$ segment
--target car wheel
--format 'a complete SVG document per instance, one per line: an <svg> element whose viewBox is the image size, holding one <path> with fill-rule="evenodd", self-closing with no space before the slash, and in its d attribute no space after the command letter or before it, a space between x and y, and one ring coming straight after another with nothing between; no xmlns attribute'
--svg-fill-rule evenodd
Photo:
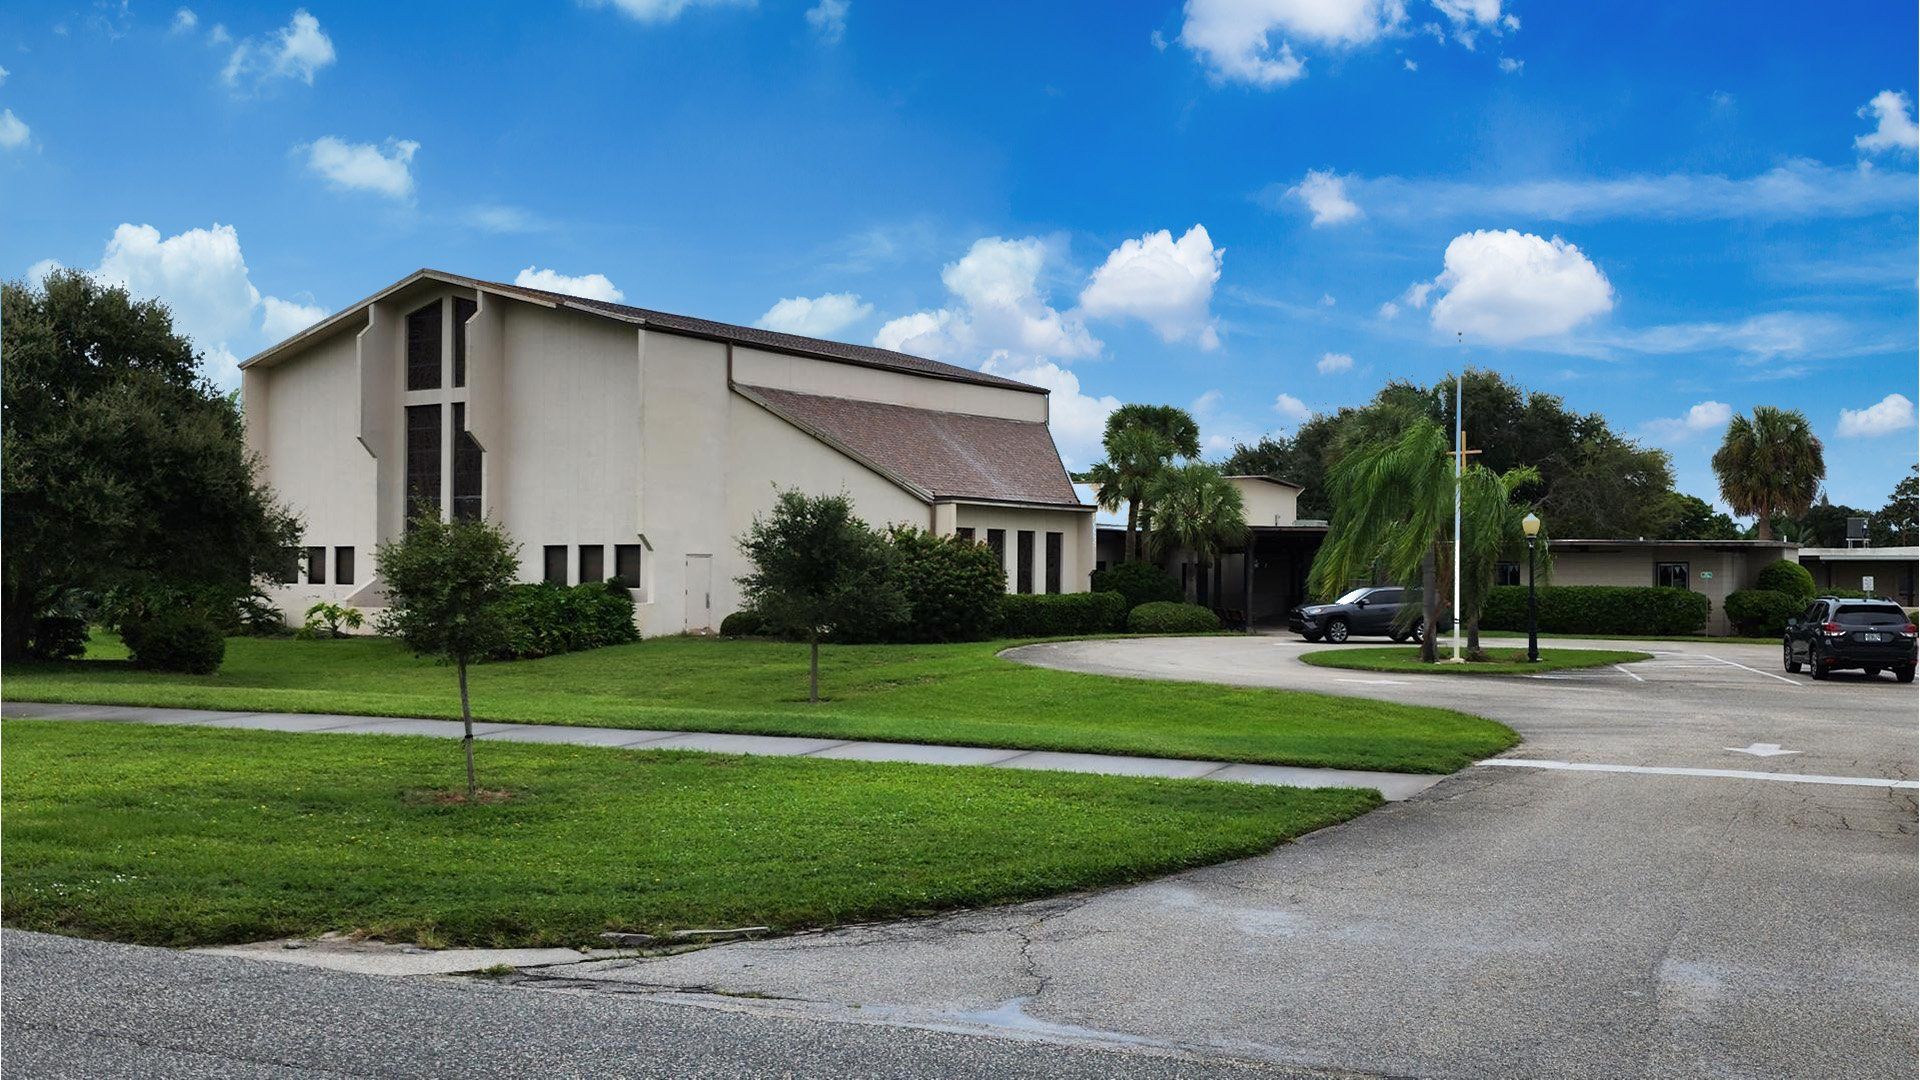
<svg viewBox="0 0 1920 1080"><path fill-rule="evenodd" d="M1394 631L1389 634L1390 639L1396 643L1403 643L1408 640L1410 634L1406 631Z"/></svg>
<svg viewBox="0 0 1920 1080"><path fill-rule="evenodd" d="M1881 668L1877 667L1867 667L1863 669L1866 676L1870 678L1877 678L1881 672Z"/></svg>
<svg viewBox="0 0 1920 1080"><path fill-rule="evenodd" d="M1915 678L1915 667L1911 666L1905 666L1894 669L1897 680L1901 683L1912 683Z"/></svg>
<svg viewBox="0 0 1920 1080"><path fill-rule="evenodd" d="M1304 640L1310 643L1318 643L1322 638L1322 634L1315 632L1302 632L1302 636Z"/></svg>
<svg viewBox="0 0 1920 1080"><path fill-rule="evenodd" d="M1349 628L1345 619L1335 618L1328 622L1325 632L1326 640L1337 644L1347 642L1349 635Z"/></svg>
<svg viewBox="0 0 1920 1080"><path fill-rule="evenodd" d="M1424 636L1424 622L1416 622L1409 629L1408 636L1413 642L1418 643L1422 641Z"/></svg>
<svg viewBox="0 0 1920 1080"><path fill-rule="evenodd" d="M1826 665L1822 664L1817 656L1810 652L1808 662L1810 675L1815 680L1826 680L1829 676L1830 670Z"/></svg>
<svg viewBox="0 0 1920 1080"><path fill-rule="evenodd" d="M1802 664L1793 658L1790 644L1784 644L1783 649L1783 662L1784 670L1789 673L1797 673L1801 670Z"/></svg>

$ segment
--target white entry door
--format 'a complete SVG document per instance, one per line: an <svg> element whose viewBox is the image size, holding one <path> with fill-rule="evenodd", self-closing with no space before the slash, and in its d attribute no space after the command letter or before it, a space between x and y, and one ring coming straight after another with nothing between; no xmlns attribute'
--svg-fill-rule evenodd
<svg viewBox="0 0 1920 1080"><path fill-rule="evenodd" d="M692 633L710 633L713 628L712 566L713 560L711 554L691 554L686 556L684 579L686 587L685 602L685 631Z"/></svg>

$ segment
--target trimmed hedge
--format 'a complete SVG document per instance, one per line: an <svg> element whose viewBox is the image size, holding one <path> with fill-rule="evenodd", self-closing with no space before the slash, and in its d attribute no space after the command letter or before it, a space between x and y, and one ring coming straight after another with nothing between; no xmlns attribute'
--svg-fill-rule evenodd
<svg viewBox="0 0 1920 1080"><path fill-rule="evenodd" d="M1130 612L1127 619L1127 628L1130 632L1146 634L1174 634L1218 631L1221 626L1218 616L1207 607L1179 602L1157 601L1140 605Z"/></svg>
<svg viewBox="0 0 1920 1080"><path fill-rule="evenodd" d="M1816 585L1810 572L1796 561L1779 559L1762 568L1756 576L1752 590L1742 591L1773 591L1804 602L1810 600L1816 595ZM1729 618L1733 616L1729 606Z"/></svg>
<svg viewBox="0 0 1920 1080"><path fill-rule="evenodd" d="M120 630L123 641L128 648L133 666L151 670L207 675L217 671L224 658L225 639L220 628L208 614L193 607L164 610L144 619L123 625Z"/></svg>
<svg viewBox="0 0 1920 1080"><path fill-rule="evenodd" d="M1006 637L1041 637L1116 632L1123 627L1127 612L1125 597L1116 591L1061 594L1006 594L1000 600L999 632Z"/></svg>
<svg viewBox="0 0 1920 1080"><path fill-rule="evenodd" d="M743 609L725 616L721 622L719 632L722 636L731 637L756 636L763 633L765 620L758 612L748 609Z"/></svg>
<svg viewBox="0 0 1920 1080"><path fill-rule="evenodd" d="M499 604L506 627L506 642L489 656L497 660L536 658L638 640L633 601L626 588L615 582L592 582L570 587L547 583L516 585Z"/></svg>
<svg viewBox="0 0 1920 1080"><path fill-rule="evenodd" d="M1538 590L1538 629L1546 633L1669 636L1703 633L1711 604L1705 595L1677 588L1610 586L1539 586ZM1496 586L1491 589L1480 620L1482 629L1524 631L1527 627L1527 588L1523 586Z"/></svg>
<svg viewBox="0 0 1920 1080"><path fill-rule="evenodd" d="M1743 636L1770 637L1784 634L1786 621L1800 613L1807 605L1806 599L1777 590L1757 588L1737 591L1728 595L1724 603L1725 613L1738 634Z"/></svg>
<svg viewBox="0 0 1920 1080"><path fill-rule="evenodd" d="M1117 591L1125 597L1128 611L1149 602L1178 602L1184 599L1184 590L1179 580L1152 563L1136 561L1117 565L1104 570L1097 570L1092 574L1091 586L1094 591Z"/></svg>
<svg viewBox="0 0 1920 1080"><path fill-rule="evenodd" d="M899 555L899 583L908 605L907 621L886 639L922 643L979 640L990 636L999 618L1006 587L1005 571L999 556L985 544L915 528L898 526L888 531L887 540Z"/></svg>

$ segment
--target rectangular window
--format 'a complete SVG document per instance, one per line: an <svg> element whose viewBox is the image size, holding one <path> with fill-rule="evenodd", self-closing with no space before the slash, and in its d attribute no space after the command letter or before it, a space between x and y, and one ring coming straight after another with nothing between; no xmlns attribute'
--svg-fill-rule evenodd
<svg viewBox="0 0 1920 1080"><path fill-rule="evenodd" d="M453 472L452 518L459 521L478 521L482 515L481 495L483 460L483 451L478 443L465 428L465 404L457 402L453 404L454 449Z"/></svg>
<svg viewBox="0 0 1920 1080"><path fill-rule="evenodd" d="M307 579L308 583L314 585L323 585L327 583L326 548L322 546L310 546L305 549L305 559Z"/></svg>
<svg viewBox="0 0 1920 1080"><path fill-rule="evenodd" d="M355 583L355 573L354 548L350 546L343 546L335 548L335 583L341 585L350 585Z"/></svg>
<svg viewBox="0 0 1920 1080"><path fill-rule="evenodd" d="M975 542L976 533L974 527L961 527L956 529L956 536L961 540L970 543Z"/></svg>
<svg viewBox="0 0 1920 1080"><path fill-rule="evenodd" d="M546 545L543 550L544 561L543 579L546 583L565 586L568 582L568 548L564 545Z"/></svg>
<svg viewBox="0 0 1920 1080"><path fill-rule="evenodd" d="M436 301L408 315L406 336L407 374L406 388L410 391L440 389L442 385L441 370L442 346L442 306L440 301Z"/></svg>
<svg viewBox="0 0 1920 1080"><path fill-rule="evenodd" d="M1685 562L1656 562L1654 566L1654 584L1658 587L1668 587L1684 589L1689 588L1689 564Z"/></svg>
<svg viewBox="0 0 1920 1080"><path fill-rule="evenodd" d="M1033 592L1033 566L1035 550L1035 536L1032 530L1020 530L1017 537L1016 591L1023 594Z"/></svg>
<svg viewBox="0 0 1920 1080"><path fill-rule="evenodd" d="M582 583L595 582L603 582L606 578L604 567L604 545L582 545L579 550L579 578Z"/></svg>
<svg viewBox="0 0 1920 1080"><path fill-rule="evenodd" d="M1523 583L1520 564L1516 562L1500 561L1496 566L1495 585L1519 585Z"/></svg>
<svg viewBox="0 0 1920 1080"><path fill-rule="evenodd" d="M641 588L641 544L621 544L615 546L615 575L626 588L633 589Z"/></svg>
<svg viewBox="0 0 1920 1080"><path fill-rule="evenodd" d="M1006 535L1004 529L987 529L987 544L994 553L997 561L1004 569L1005 561Z"/></svg>
<svg viewBox="0 0 1920 1080"><path fill-rule="evenodd" d="M1050 531L1045 534L1045 567L1044 576L1046 592L1052 594L1061 592L1062 584L1061 562L1063 553L1063 533Z"/></svg>
<svg viewBox="0 0 1920 1080"><path fill-rule="evenodd" d="M471 299L460 297L453 300L453 315L454 321L452 385L457 388L466 386L467 321L477 310L477 303Z"/></svg>
<svg viewBox="0 0 1920 1080"><path fill-rule="evenodd" d="M437 517L441 506L441 444L442 410L439 404L406 407L406 436L407 518L409 526L419 514L424 513Z"/></svg>

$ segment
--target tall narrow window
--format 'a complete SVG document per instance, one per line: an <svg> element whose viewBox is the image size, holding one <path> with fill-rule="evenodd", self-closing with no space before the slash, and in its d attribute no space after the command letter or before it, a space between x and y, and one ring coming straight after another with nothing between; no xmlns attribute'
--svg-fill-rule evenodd
<svg viewBox="0 0 1920 1080"><path fill-rule="evenodd" d="M335 549L335 583L341 585L350 585L355 583L355 571L354 548L350 546L340 546Z"/></svg>
<svg viewBox="0 0 1920 1080"><path fill-rule="evenodd" d="M627 589L637 589L641 587L641 544L621 544L615 546L615 575Z"/></svg>
<svg viewBox="0 0 1920 1080"><path fill-rule="evenodd" d="M442 384L441 369L442 347L442 304L438 300L412 313L407 317L407 378L406 387L409 391L441 389Z"/></svg>
<svg viewBox="0 0 1920 1080"><path fill-rule="evenodd" d="M579 579L581 583L601 582L606 579L604 567L604 545L581 545L579 551Z"/></svg>
<svg viewBox="0 0 1920 1080"><path fill-rule="evenodd" d="M1046 593L1061 593L1062 579L1061 561L1063 553L1063 532L1048 531L1045 540L1045 568L1044 572L1045 588Z"/></svg>
<svg viewBox="0 0 1920 1080"><path fill-rule="evenodd" d="M326 550L325 546L310 546L305 549L305 560L308 584L323 585L327 583Z"/></svg>
<svg viewBox="0 0 1920 1080"><path fill-rule="evenodd" d="M406 407L406 437L407 519L409 526L421 512L437 516L441 506L441 455L442 409L439 404Z"/></svg>
<svg viewBox="0 0 1920 1080"><path fill-rule="evenodd" d="M568 548L564 545L549 545L544 547L543 554L544 558L543 579L546 583L565 586L568 582Z"/></svg>
<svg viewBox="0 0 1920 1080"><path fill-rule="evenodd" d="M1006 533L1004 529L991 529L987 529L987 544L994 553L996 561L1004 571L1006 555Z"/></svg>
<svg viewBox="0 0 1920 1080"><path fill-rule="evenodd" d="M1030 530L1022 530L1018 532L1017 543L1016 591L1020 593L1033 593L1035 542L1035 533Z"/></svg>
<svg viewBox="0 0 1920 1080"><path fill-rule="evenodd" d="M453 470L452 516L455 520L476 521L482 517L481 489L482 485L483 451L479 444L465 428L465 403L455 402L453 406L454 451Z"/></svg>
<svg viewBox="0 0 1920 1080"><path fill-rule="evenodd" d="M478 310L475 300L457 296L453 302L453 335L452 385L457 388L466 386L467 334L467 320Z"/></svg>
<svg viewBox="0 0 1920 1080"><path fill-rule="evenodd" d="M961 540L970 543L975 542L976 532L973 527L958 527L956 530L956 536Z"/></svg>

